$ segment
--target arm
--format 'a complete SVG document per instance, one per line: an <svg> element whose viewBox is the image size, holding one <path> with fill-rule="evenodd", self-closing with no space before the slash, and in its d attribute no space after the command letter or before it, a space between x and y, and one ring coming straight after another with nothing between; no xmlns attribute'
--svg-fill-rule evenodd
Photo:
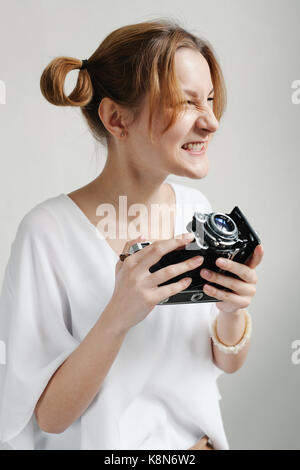
<svg viewBox="0 0 300 470"><path fill-rule="evenodd" d="M263 249L261 245L257 245L250 259L245 265L234 261L220 258L216 262L217 266L237 275L238 279L202 269L200 273L203 278L229 288L233 292L228 292L216 288L207 284L204 285L204 292L220 301L217 307L219 311L217 323L217 334L221 342L228 346L237 344L242 337L245 327L245 318L243 310L247 308L256 292L257 275L254 268L260 263L263 257ZM250 339L237 355L227 354L220 350L212 343L212 349L214 362L216 366L228 373L234 372L240 368L245 361L250 345Z"/></svg>
<svg viewBox="0 0 300 470"><path fill-rule="evenodd" d="M97 322L77 348L55 372L48 383L35 408L35 414L38 425L45 432L58 434L64 431L79 417L83 414L98 392L121 347L127 331L114 323L114 307L109 303Z"/></svg>
<svg viewBox="0 0 300 470"><path fill-rule="evenodd" d="M221 342L227 345L233 345L237 344L243 335L246 323L243 311L242 309L233 314L227 315L223 312L219 312L217 323L217 334ZM217 346L211 340L213 359L216 366L227 373L232 373L241 368L245 361L250 347L250 339L248 339L247 343L241 351L237 354L227 354L219 350Z"/></svg>

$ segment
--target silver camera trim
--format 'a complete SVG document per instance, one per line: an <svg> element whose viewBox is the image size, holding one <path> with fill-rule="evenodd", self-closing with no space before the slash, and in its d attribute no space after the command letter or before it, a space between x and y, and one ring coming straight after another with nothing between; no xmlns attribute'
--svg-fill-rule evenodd
<svg viewBox="0 0 300 470"><path fill-rule="evenodd" d="M192 227L193 221L189 222L186 227L189 232L194 233L195 237L195 241L189 244L184 248L187 250L195 250L200 248L204 250L209 249L213 244L216 248L221 245L225 247L229 247L239 241L239 234L237 226L234 220L226 214L219 212L214 212L209 214L205 213L195 212L194 216L196 220L196 230L197 231L193 232ZM220 216L228 219L232 222L234 226L234 230L226 233L220 231L215 222L213 218ZM205 233L212 243L208 244L205 240Z"/></svg>

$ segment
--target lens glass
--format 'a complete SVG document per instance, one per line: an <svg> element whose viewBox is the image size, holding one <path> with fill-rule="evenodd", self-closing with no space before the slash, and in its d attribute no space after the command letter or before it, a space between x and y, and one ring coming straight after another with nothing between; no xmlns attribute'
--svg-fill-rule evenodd
<svg viewBox="0 0 300 470"><path fill-rule="evenodd" d="M219 215L214 218L214 221L219 230L220 230L225 233L228 232L232 232L230 231L234 230L234 226L231 220L226 217L224 217Z"/></svg>

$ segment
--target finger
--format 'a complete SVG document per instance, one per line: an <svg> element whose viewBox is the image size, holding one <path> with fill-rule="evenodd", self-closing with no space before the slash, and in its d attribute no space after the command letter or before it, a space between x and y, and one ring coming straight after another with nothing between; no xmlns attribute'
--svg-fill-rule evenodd
<svg viewBox="0 0 300 470"><path fill-rule="evenodd" d="M254 296L256 292L256 288L254 284L250 284L235 278L211 271L210 270L202 269L200 272L201 277L204 279L219 285L226 287L230 289L235 293L239 295L250 296Z"/></svg>
<svg viewBox="0 0 300 470"><path fill-rule="evenodd" d="M142 240L143 238L141 234L138 238L126 241L123 248L121 253L126 253L134 243L136 243ZM118 271L121 267L123 264L123 260L122 262L120 258L116 264L115 270L117 274Z"/></svg>
<svg viewBox="0 0 300 470"><path fill-rule="evenodd" d="M184 239L183 234L173 238L165 240L158 240L147 246L133 255L127 258L126 261L130 265L132 257L132 263L137 263L137 267L139 272L143 272L159 261L165 254L170 252L176 249L181 246L185 246L193 240L195 234L187 234L191 237Z"/></svg>
<svg viewBox="0 0 300 470"><path fill-rule="evenodd" d="M251 268L254 269L259 265L262 260L264 253L264 251L262 245L257 245L250 259L245 264Z"/></svg>
<svg viewBox="0 0 300 470"><path fill-rule="evenodd" d="M125 243L123 248L122 253L127 253L125 252L129 251L130 247L134 244L141 240L143 238L141 234L140 236L134 239L129 240Z"/></svg>
<svg viewBox="0 0 300 470"><path fill-rule="evenodd" d="M249 306L251 299L249 299L249 297L242 296L219 289L207 284L204 284L203 289L204 292L211 297L213 297L221 301L227 302L233 305L237 310L239 309L246 308Z"/></svg>
<svg viewBox="0 0 300 470"><path fill-rule="evenodd" d="M152 297L155 305L164 300L178 293L187 288L190 284L192 280L191 278L184 278L174 283L169 284L165 286L153 288L153 293Z"/></svg>
<svg viewBox="0 0 300 470"><path fill-rule="evenodd" d="M123 249L122 248L122 253L119 255L128 253L130 248L136 243L140 242L141 240L145 240L142 236L141 234L138 238L129 240L125 243Z"/></svg>
<svg viewBox="0 0 300 470"><path fill-rule="evenodd" d="M256 283L257 281L257 277L255 271L255 270L244 264L240 263L230 260L222 258L218 258L216 261L216 265L223 270L225 270L231 272L235 274L241 279L248 283Z"/></svg>
<svg viewBox="0 0 300 470"><path fill-rule="evenodd" d="M199 441L192 447L187 449L187 450L191 450L195 449L196 450L200 450L207 445L208 441L208 436L204 436L204 437L199 440L201 441Z"/></svg>
<svg viewBox="0 0 300 470"><path fill-rule="evenodd" d="M202 264L204 260L204 256L196 256L182 262L176 263L160 269L151 275L151 287L157 286L167 281L180 275L181 274L186 273L186 276L190 276L188 272L195 269Z"/></svg>

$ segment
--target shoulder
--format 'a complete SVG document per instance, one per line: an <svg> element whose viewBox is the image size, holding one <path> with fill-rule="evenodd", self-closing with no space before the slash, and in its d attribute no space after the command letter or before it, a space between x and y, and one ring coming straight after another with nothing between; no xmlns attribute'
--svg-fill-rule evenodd
<svg viewBox="0 0 300 470"><path fill-rule="evenodd" d="M210 202L206 195L203 192L196 188L178 183L173 183L176 187L180 194L183 198L185 204L191 204L197 208L196 210L200 212L202 211L206 213L212 212L212 207Z"/></svg>
<svg viewBox="0 0 300 470"><path fill-rule="evenodd" d="M17 228L16 240L23 240L24 238L49 240L55 238L60 237L61 231L59 220L56 216L55 211L55 206L57 202L58 196L56 197L50 198L37 204L22 217Z"/></svg>
<svg viewBox="0 0 300 470"><path fill-rule="evenodd" d="M21 273L26 271L30 272L31 268L38 269L38 267L49 265L58 265L63 260L66 255L66 247L58 219L55 218L55 213L51 208L51 203L48 199L36 205L26 213L21 219L17 227L14 238L11 244L7 269L9 276L13 281L14 285L18 282L17 280Z"/></svg>

